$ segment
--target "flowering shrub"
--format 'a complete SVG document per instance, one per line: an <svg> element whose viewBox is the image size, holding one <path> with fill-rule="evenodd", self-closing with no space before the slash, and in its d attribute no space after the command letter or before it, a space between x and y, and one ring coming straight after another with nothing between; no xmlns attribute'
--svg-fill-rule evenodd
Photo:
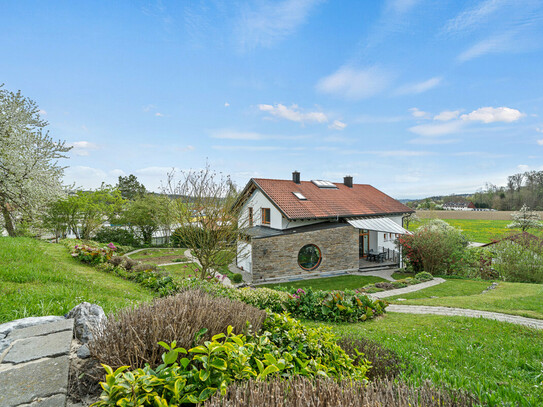
<svg viewBox="0 0 543 407"><path fill-rule="evenodd" d="M441 220L435 219L421 226L411 235L403 235L397 240L401 246L404 259L408 265L416 272L425 271L433 275L438 274L462 274L463 270L466 265L465 259L465 249L468 242L462 234L460 230L453 227Z"/></svg>
<svg viewBox="0 0 543 407"><path fill-rule="evenodd" d="M78 259L82 262L90 264L96 264L103 263L109 260L113 255L117 249L113 243L109 243L106 247L93 247L85 245L76 244L71 254L73 257Z"/></svg>

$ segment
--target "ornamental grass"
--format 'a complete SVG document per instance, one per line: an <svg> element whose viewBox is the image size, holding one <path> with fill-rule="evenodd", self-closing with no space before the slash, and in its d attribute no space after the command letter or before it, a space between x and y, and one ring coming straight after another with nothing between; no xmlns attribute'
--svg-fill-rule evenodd
<svg viewBox="0 0 543 407"><path fill-rule="evenodd" d="M115 315L109 316L106 323L95 332L93 341L89 345L91 355L103 363L115 368L126 365L136 368L142 368L147 363L154 367L162 363L161 356L164 350L158 344L159 340L168 343L177 340L177 346L188 349L209 339L215 334L226 332L230 324L236 333L245 333L250 330L256 332L260 329L266 317L266 312L244 303L224 298L213 297L201 291L184 291L177 295L154 300L152 303L143 303L131 308L122 309ZM208 330L195 342L196 335L203 329Z"/></svg>

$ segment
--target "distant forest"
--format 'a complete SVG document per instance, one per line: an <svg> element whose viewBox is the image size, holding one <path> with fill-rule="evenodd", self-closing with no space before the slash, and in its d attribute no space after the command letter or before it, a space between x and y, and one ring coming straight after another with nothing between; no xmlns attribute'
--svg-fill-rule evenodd
<svg viewBox="0 0 543 407"><path fill-rule="evenodd" d="M484 188L471 196L471 200L478 208L490 208L498 210L519 210L525 204L533 210L543 210L543 171L527 171L527 172L515 174L507 178L507 185L503 187L498 187L488 183Z"/></svg>
<svg viewBox="0 0 543 407"><path fill-rule="evenodd" d="M533 210L543 211L543 171L527 171L529 172L519 173L508 177L506 186L499 187L495 185L488 183L480 190L473 194L467 194L443 196L436 196L423 199L410 201L406 204L412 208L425 209L442 209L442 205L449 202L456 203L472 202L478 208L488 208L503 211L514 211L518 210L525 204Z"/></svg>

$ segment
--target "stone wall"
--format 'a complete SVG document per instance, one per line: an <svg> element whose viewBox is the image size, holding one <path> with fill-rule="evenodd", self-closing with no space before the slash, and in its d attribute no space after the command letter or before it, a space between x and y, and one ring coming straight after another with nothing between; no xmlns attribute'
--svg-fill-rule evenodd
<svg viewBox="0 0 543 407"><path fill-rule="evenodd" d="M358 229L348 225L338 227L316 230L300 233L296 233L253 240L252 262L253 268L253 282L279 277L345 270L357 270L359 266L358 250L359 238ZM314 270L308 271L301 268L298 264L298 252L305 244L314 244L321 250L322 258L320 265Z"/></svg>

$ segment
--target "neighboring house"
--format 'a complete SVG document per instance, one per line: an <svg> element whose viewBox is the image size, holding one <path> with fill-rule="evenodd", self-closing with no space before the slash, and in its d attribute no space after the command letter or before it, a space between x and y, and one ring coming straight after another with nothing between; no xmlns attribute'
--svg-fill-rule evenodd
<svg viewBox="0 0 543 407"><path fill-rule="evenodd" d="M410 233L402 227L402 217L415 211L369 185L353 183L352 177L346 176L343 183L334 183L318 180L300 181L300 173L295 171L292 180L260 179L251 179L243 191L236 205L240 208L240 228L246 230L246 239L238 241L237 266L252 274L253 282L287 276L342 271L356 271L365 265L375 267L375 262L368 262L367 258L399 264L400 258L396 240L400 235Z"/></svg>
<svg viewBox="0 0 543 407"><path fill-rule="evenodd" d="M446 210L467 211L471 211L476 210L476 209L475 205L471 202L457 203L448 202L450 203L447 203L443 204L443 209Z"/></svg>

